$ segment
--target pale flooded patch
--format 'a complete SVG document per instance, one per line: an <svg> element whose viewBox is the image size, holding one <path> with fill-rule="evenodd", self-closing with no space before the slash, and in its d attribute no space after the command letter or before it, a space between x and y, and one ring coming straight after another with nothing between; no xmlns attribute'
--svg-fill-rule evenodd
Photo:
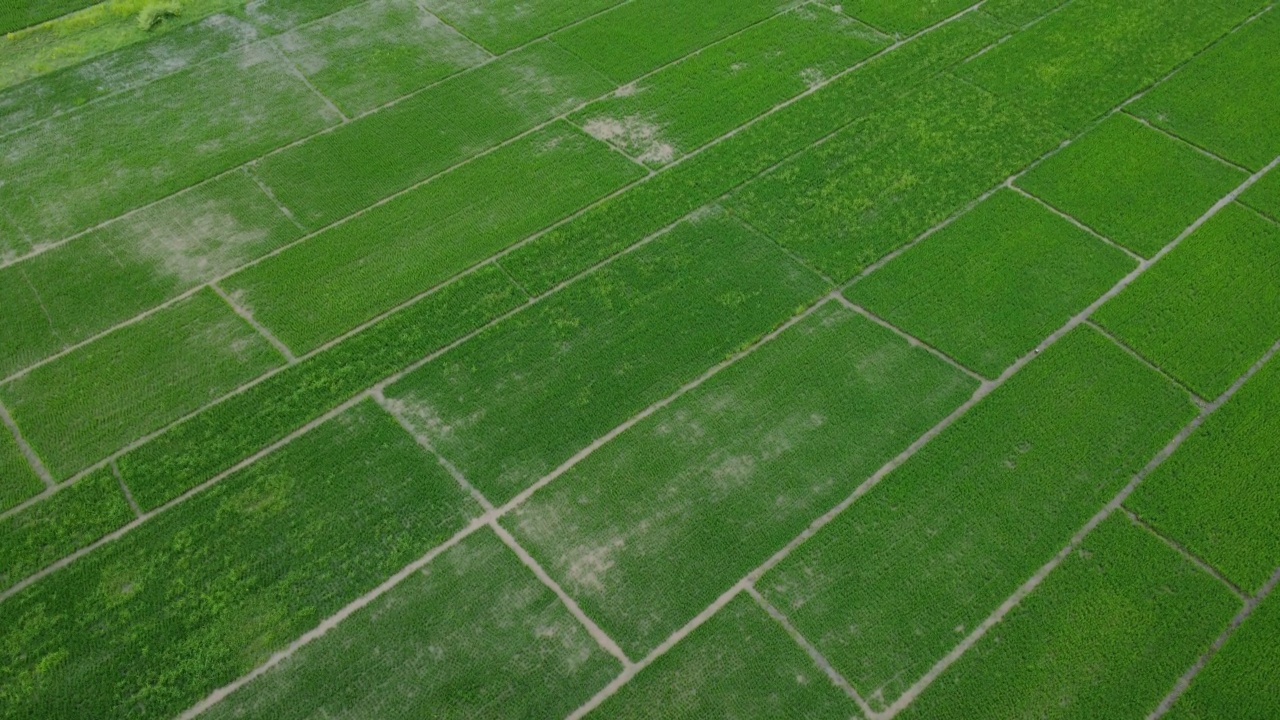
<svg viewBox="0 0 1280 720"><path fill-rule="evenodd" d="M676 156L676 149L662 138L662 127L639 116L633 115L620 118L603 116L594 118L586 122L583 127L586 132L597 139L614 144L645 164L664 165L673 161Z"/></svg>

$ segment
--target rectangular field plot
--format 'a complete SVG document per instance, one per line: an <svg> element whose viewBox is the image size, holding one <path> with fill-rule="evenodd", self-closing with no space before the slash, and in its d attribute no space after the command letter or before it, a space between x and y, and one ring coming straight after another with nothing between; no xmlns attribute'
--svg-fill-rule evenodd
<svg viewBox="0 0 1280 720"><path fill-rule="evenodd" d="M651 166L661 166L727 132L812 85L838 73L887 44L889 40L860 23L820 5L805 5L755 25L742 33L664 69L584 108L570 117L594 136L612 143Z"/></svg>
<svg viewBox="0 0 1280 720"><path fill-rule="evenodd" d="M555 42L587 62L617 84L624 84L714 42L763 20L792 4L785 0L704 0L695 4L679 0L635 0L554 35Z"/></svg>
<svg viewBox="0 0 1280 720"><path fill-rule="evenodd" d="M1155 124L1252 170L1258 170L1280 154L1280 51L1280 17L1272 10L1204 53L1173 78L1155 89L1133 105L1133 111Z"/></svg>
<svg viewBox="0 0 1280 720"><path fill-rule="evenodd" d="M189 68L257 38L259 33L251 24L230 15L217 14L170 31L150 41L134 44L70 67L35 78L18 85L0 90L0 133L10 132L57 114L69 111L110 94L126 91Z"/></svg>
<svg viewBox="0 0 1280 720"><path fill-rule="evenodd" d="M838 4L844 12L875 27L879 30L901 36L912 34L965 9L976 4L970 0L918 0L914 2L902 2L898 0L843 0Z"/></svg>
<svg viewBox="0 0 1280 720"><path fill-rule="evenodd" d="M619 663L603 651L547 587L487 528L473 534L324 635L200 716L211 720L265 716L282 720L328 717L406 718L415 717L443 720L467 720L491 717L553 718L566 716L621 670Z"/></svg>
<svg viewBox="0 0 1280 720"><path fill-rule="evenodd" d="M1238 611L1241 604L1227 588L1151 534L1131 523L1123 514L1117 514L1102 523L1036 590L990 631L898 717L908 720L965 720L978 717L1061 719L1140 718L1153 710L1184 670L1195 661Z"/></svg>
<svg viewBox="0 0 1280 720"><path fill-rule="evenodd" d="M1280 224L1280 172L1271 171L1265 175L1240 196L1240 202L1256 210L1276 222Z"/></svg>
<svg viewBox="0 0 1280 720"><path fill-rule="evenodd" d="M171 717L266 660L273 653L461 528L477 508L437 462L371 401L332 420L302 438L0 604L0 693L15 716L134 718Z"/></svg>
<svg viewBox="0 0 1280 720"><path fill-rule="evenodd" d="M1127 503L1143 520L1199 556L1248 593L1256 592L1280 565L1280 495L1277 491L1276 469L1280 464L1280 362L1271 361L1181 446L1177 452L1139 486Z"/></svg>
<svg viewBox="0 0 1280 720"><path fill-rule="evenodd" d="M279 36L276 41L286 56L313 85L349 116L361 113L488 59L491 55L427 12L415 0L370 0Z"/></svg>
<svg viewBox="0 0 1280 720"><path fill-rule="evenodd" d="M61 479L268 370L284 362L277 352L214 293L204 290L177 305L110 334L0 386L0 396L28 440L54 476Z"/></svg>
<svg viewBox="0 0 1280 720"><path fill-rule="evenodd" d="M834 301L748 356L616 438L516 508L502 521L557 582L634 658L646 654L857 487L868 476L971 395L977 383L938 358Z"/></svg>
<svg viewBox="0 0 1280 720"><path fill-rule="evenodd" d="M1074 2L1036 25L962 67L960 74L1006 99L1039 111L1069 129L1079 129L1092 119L1108 111L1194 55L1263 5L1259 0L1226 0L1210 3L1199 0L1097 0L1093 2Z"/></svg>
<svg viewBox="0 0 1280 720"><path fill-rule="evenodd" d="M829 141L811 149L741 189L728 201L731 210L838 282L846 280L871 263L919 235L1059 142L1060 131L1038 122L995 97L967 83L948 77L931 82L900 103L857 121Z"/></svg>
<svg viewBox="0 0 1280 720"><path fill-rule="evenodd" d="M784 321L824 292L823 283L768 241L753 234L720 211L714 209L578 281L541 303L512 317L389 387L386 394L398 401L402 415L496 504L510 499L597 438Z"/></svg>
<svg viewBox="0 0 1280 720"><path fill-rule="evenodd" d="M775 620L744 593L737 596L689 636L645 669L589 715L590 720L701 720L705 718L732 718L736 720L768 720L780 718L811 720L845 720L858 717L855 703L833 684Z"/></svg>
<svg viewBox="0 0 1280 720"><path fill-rule="evenodd" d="M1174 239L1214 204L1247 178L1244 172L1209 157L1190 146L1147 127L1122 113L1104 122L1020 178L1018 185L1108 238L1149 259Z"/></svg>
<svg viewBox="0 0 1280 720"><path fill-rule="evenodd" d="M1033 201L1009 190L1001 190L966 214L845 291L849 299L991 379L1098 298L1135 267L1136 262Z"/></svg>
<svg viewBox="0 0 1280 720"><path fill-rule="evenodd" d="M0 590L4 590L55 561L121 527L136 517L124 496L116 478L109 469L103 468L69 486L11 516L0 521Z"/></svg>
<svg viewBox="0 0 1280 720"><path fill-rule="evenodd" d="M1165 717L1170 720L1269 720L1280 716L1280 660L1280 643L1275 642L1280 635L1280 596L1273 593L1259 605L1245 622L1201 671Z"/></svg>
<svg viewBox="0 0 1280 720"><path fill-rule="evenodd" d="M1165 258L1097 312L1096 320L1137 351L1205 398L1214 399L1251 366L1280 336L1280 227L1240 205L1232 203L1207 222Z"/></svg>
<svg viewBox="0 0 1280 720"><path fill-rule="evenodd" d="M288 142L337 122L338 118L274 53L260 46L247 46L219 59L28 128L5 138L6 152L0 155L0 174L6 181L0 188L0 202L36 245L79 231L170 194Z"/></svg>
<svg viewBox="0 0 1280 720"><path fill-rule="evenodd" d="M62 245L0 270L0 295L9 301L0 304L0 324L13 330L0 350L0 376L7 375L108 329L266 253L301 235L300 231L243 172L236 172L170 197Z"/></svg>
<svg viewBox="0 0 1280 720"><path fill-rule="evenodd" d="M26 28L93 5L101 0L28 0L24 2L17 2L5 5L0 11L0 34L7 33Z"/></svg>
<svg viewBox="0 0 1280 720"><path fill-rule="evenodd" d="M511 253L502 263L526 288L536 294L606 258L737 187L773 165L853 121L897 100L917 85L999 37L1002 26L981 13L972 13L830 82L716 144L590 210Z"/></svg>
<svg viewBox="0 0 1280 720"><path fill-rule="evenodd" d="M333 227L225 281L222 286L296 352L304 352L409 299L645 173L640 167L568 124L558 122L373 208L348 222Z"/></svg>
<svg viewBox="0 0 1280 720"><path fill-rule="evenodd" d="M624 0L423 0L423 5L436 15L493 53L502 53L536 39L570 24L619 4Z"/></svg>
<svg viewBox="0 0 1280 720"><path fill-rule="evenodd" d="M313 229L337 220L477 154L608 91L614 86L578 59L549 42L542 42L443 82L400 103L361 118L266 159L258 165L258 176L271 187L279 199Z"/></svg>
<svg viewBox="0 0 1280 720"><path fill-rule="evenodd" d="M389 376L528 300L500 269L484 268L385 318L336 345L283 370L201 412L120 457L116 464L143 509L155 508L285 436Z"/></svg>
<svg viewBox="0 0 1280 720"><path fill-rule="evenodd" d="M0 511L4 511L37 494L44 489L44 485L30 465L7 426L0 426Z"/></svg>
<svg viewBox="0 0 1280 720"><path fill-rule="evenodd" d="M806 542L760 581L759 588L833 664L876 710L888 706L1051 557L1196 413L1189 399L1172 384L1093 330L1085 328L1069 334L983 401Z"/></svg>

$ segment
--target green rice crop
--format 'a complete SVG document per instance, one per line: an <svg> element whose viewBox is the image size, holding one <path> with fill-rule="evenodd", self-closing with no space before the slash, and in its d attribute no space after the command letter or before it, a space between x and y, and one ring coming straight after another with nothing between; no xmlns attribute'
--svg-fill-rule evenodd
<svg viewBox="0 0 1280 720"><path fill-rule="evenodd" d="M1250 594L1260 589L1280 563L1280 498L1277 494L1275 469L1280 463L1280 414L1280 363L1272 361L1250 379L1234 397L1204 423L1129 499L1126 504L1151 525L1221 571L1223 575Z"/></svg>
<svg viewBox="0 0 1280 720"><path fill-rule="evenodd" d="M278 440L378 382L520 304L527 298L496 268L483 269L448 286L327 349L281 371L254 386L200 412L119 458L119 470L144 510L157 507Z"/></svg>
<svg viewBox="0 0 1280 720"><path fill-rule="evenodd" d="M840 304L831 301L782 335L617 437L513 510L502 522L573 598L634 658L645 655L856 488L867 477L970 396L978 384L938 358Z"/></svg>
<svg viewBox="0 0 1280 720"><path fill-rule="evenodd" d="M1147 258L1152 257L1246 178L1244 172L1213 159L1186 144L1150 129L1125 114L1115 115L1020 178L1017 184L1108 238Z"/></svg>
<svg viewBox="0 0 1280 720"><path fill-rule="evenodd" d="M1187 667L1201 655L1239 609L1239 602L1228 589L1154 536L1117 514L1105 521L1055 571L898 717L908 720L957 720L982 717L1094 720L1098 718L1143 717L1155 707Z"/></svg>
<svg viewBox="0 0 1280 720"><path fill-rule="evenodd" d="M824 144L813 147L737 191L727 204L730 210L837 282L849 279L871 263L923 233L1032 160L1056 146L1062 138L1061 132L972 85L948 76L925 84L903 101L858 120Z"/></svg>
<svg viewBox="0 0 1280 720"><path fill-rule="evenodd" d="M1098 311L1095 319L1127 344L1204 398L1214 398L1223 392L1257 360L1280 336L1280 227L1238 204L1229 205L1208 221L1166 257Z"/></svg>
<svg viewBox="0 0 1280 720"><path fill-rule="evenodd" d="M204 290L173 306L85 345L0 386L0 396L27 439L56 478L64 478L257 376L284 362L277 352L212 291Z"/></svg>
<svg viewBox="0 0 1280 720"><path fill-rule="evenodd" d="M845 294L853 301L987 377L994 378L1136 267L1136 262L1036 203L1010 190L1001 190L966 214L850 288Z"/></svg>
<svg viewBox="0 0 1280 720"><path fill-rule="evenodd" d="M512 253L502 263L531 293L539 294L566 277L580 272L744 183L752 177L874 109L893 102L912 87L999 37L999 26L982 14L970 14L829 84L716 145L588 211Z"/></svg>
<svg viewBox="0 0 1280 720"><path fill-rule="evenodd" d="M246 22L225 14L219 14L181 27L145 43L130 45L88 61L45 74L0 91L0 133L9 132L57 114L63 113L108 95L136 88L215 57L253 39L258 31Z"/></svg>
<svg viewBox="0 0 1280 720"><path fill-rule="evenodd" d="M488 717L552 718L565 716L619 672L620 664L604 652L547 587L489 530L482 530L463 540L321 638L305 646L288 660L238 691L201 717L210 718L270 717L279 720L336 717L421 718L460 720ZM345 678L341 689L334 693L334 678Z"/></svg>
<svg viewBox="0 0 1280 720"><path fill-rule="evenodd" d="M462 527L478 508L441 466L375 404L367 401L276 453L0 604L0 694L7 714L18 716L120 718L172 717L223 684L232 681Z"/></svg>
<svg viewBox="0 0 1280 720"><path fill-rule="evenodd" d="M422 4L435 14L493 53L502 53L541 37L572 23L619 4L624 0L424 0Z"/></svg>
<svg viewBox="0 0 1280 720"><path fill-rule="evenodd" d="M44 500L0 521L0 590L6 589L26 577L127 523L134 518L134 513L127 503L116 478L109 469L102 469Z"/></svg>
<svg viewBox="0 0 1280 720"><path fill-rule="evenodd" d="M362 4L366 0L245 0L244 13L248 19L265 32L271 34L280 33L345 9Z"/></svg>
<svg viewBox="0 0 1280 720"><path fill-rule="evenodd" d="M900 0L842 0L839 4L844 12L869 24L884 32L900 35L909 35L946 18L976 3L969 0L918 0L914 2L900 2Z"/></svg>
<svg viewBox="0 0 1280 720"><path fill-rule="evenodd" d="M1280 224L1280 173L1274 172L1269 172L1240 196L1240 202L1252 208Z"/></svg>
<svg viewBox="0 0 1280 720"><path fill-rule="evenodd" d="M1280 635L1280 595L1273 594L1262 602L1241 627L1236 630L1224 646L1206 665L1165 717L1171 720L1268 720L1280 716L1280 695L1275 691L1280 685L1280 645L1275 641Z"/></svg>
<svg viewBox="0 0 1280 720"><path fill-rule="evenodd" d="M760 23L719 44L699 52L584 108L569 118L595 136L608 141L653 167L664 165L740 125L817 83L844 70L887 44L889 40L860 23L820 5L805 5Z"/></svg>
<svg viewBox="0 0 1280 720"><path fill-rule="evenodd" d="M386 393L400 404L403 415L496 504L506 501L603 434L773 328L823 293L824 284L767 240L758 237L714 208L683 224L652 243L588 275L538 305L512 317L390 386Z"/></svg>
<svg viewBox="0 0 1280 720"><path fill-rule="evenodd" d="M6 152L0 156L0 174L7 180L0 188L0 201L34 242L57 240L168 195L338 121L337 117L270 50L250 45L218 59L28 128L5 138Z"/></svg>
<svg viewBox="0 0 1280 720"><path fill-rule="evenodd" d="M101 0L30 0L8 4L0 11L0 33L9 33L59 17L88 7L95 4Z"/></svg>
<svg viewBox="0 0 1280 720"><path fill-rule="evenodd" d="M808 540L759 582L760 591L789 617L876 710L887 706L949 651L1070 540L1196 412L1186 394L1091 328L1080 328L1052 346Z"/></svg>
<svg viewBox="0 0 1280 720"><path fill-rule="evenodd" d="M779 718L811 720L844 720L858 716L853 701L843 694L790 638L784 629L746 595L741 593L683 641L655 661L587 717L596 720L608 718L644 720L700 720L706 718L733 718L737 720L763 720Z"/></svg>
<svg viewBox="0 0 1280 720"><path fill-rule="evenodd" d="M612 89L612 85L580 60L550 42L541 42L441 83L395 105L359 119L261 161L257 174L304 223L318 228L370 205ZM395 152L386 152L389 144L395 147Z"/></svg>
<svg viewBox="0 0 1280 720"><path fill-rule="evenodd" d="M488 59L491 55L447 25L428 14L413 0L372 0L282 34L276 40L284 53L318 89L349 116L364 112Z"/></svg>
<svg viewBox="0 0 1280 720"><path fill-rule="evenodd" d="M1280 154L1280 53L1275 52L1280 39L1280 18L1273 10L1204 53L1168 82L1155 89L1133 105L1133 111L1153 123L1252 170L1259 170ZM1248 2L1246 6L1255 8L1262 3Z"/></svg>
<svg viewBox="0 0 1280 720"><path fill-rule="evenodd" d="M982 7L982 12L986 13L1012 25L1020 27L1040 18L1072 0L987 0Z"/></svg>
<svg viewBox="0 0 1280 720"><path fill-rule="evenodd" d="M1259 0L1224 0L1215 3L1198 0L1097 0L1090 2L1075 2L962 67L961 75L1004 98L1040 112L1069 129L1077 130L1144 88L1205 47L1265 4Z"/></svg>
<svg viewBox="0 0 1280 720"><path fill-rule="evenodd" d="M336 226L228 279L223 286L254 312L255 316L296 352L307 351L365 321L392 308L645 173L642 168L566 123L559 122L424 184L345 223ZM542 187L542 192L530 193L530 187Z"/></svg>
<svg viewBox="0 0 1280 720"><path fill-rule="evenodd" d="M8 427L0 427L0 511L4 511L37 494L44 489L44 485L29 464Z"/></svg>
<svg viewBox="0 0 1280 720"><path fill-rule="evenodd" d="M171 197L39 255L0 270L0 325L13 329L0 349L0 375L7 375L114 326L217 277L298 237L302 233L244 173L236 172Z"/></svg>
<svg viewBox="0 0 1280 720"><path fill-rule="evenodd" d="M585 61L619 85L630 82L642 75L767 18L789 6L788 0L703 0L694 4L678 0L635 0L553 35L554 42Z"/></svg>

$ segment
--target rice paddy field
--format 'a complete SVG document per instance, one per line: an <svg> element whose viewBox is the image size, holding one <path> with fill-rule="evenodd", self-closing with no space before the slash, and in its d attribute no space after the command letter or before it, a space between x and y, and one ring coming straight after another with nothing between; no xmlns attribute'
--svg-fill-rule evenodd
<svg viewBox="0 0 1280 720"><path fill-rule="evenodd" d="M31 0L0 11L0 718L424 718L1271 720L1280 715L1280 281L1280 12L1267 0Z"/></svg>

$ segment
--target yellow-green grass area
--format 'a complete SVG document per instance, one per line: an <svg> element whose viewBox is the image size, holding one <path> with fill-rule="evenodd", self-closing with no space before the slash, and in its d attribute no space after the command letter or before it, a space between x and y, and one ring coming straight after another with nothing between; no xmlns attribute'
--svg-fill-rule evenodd
<svg viewBox="0 0 1280 720"><path fill-rule="evenodd" d="M764 720L783 717L799 720L844 720L859 717L856 706L791 639L783 628L745 594L739 594L705 623L653 663L586 717L592 720L700 720L704 718L733 718L737 720Z"/></svg>
<svg viewBox="0 0 1280 720"><path fill-rule="evenodd" d="M482 529L470 535L316 641L308 645L201 716L210 720L261 717L283 720L323 717L428 717L441 720L467 720L490 717L533 718L564 717L617 674L621 663L603 651L557 598L490 529Z"/></svg>
<svg viewBox="0 0 1280 720"><path fill-rule="evenodd" d="M580 60L548 41L542 41L445 81L392 106L360 118L264 159L257 166L257 173L279 199L307 225L318 228L371 205L613 89L613 85Z"/></svg>
<svg viewBox="0 0 1280 720"><path fill-rule="evenodd" d="M1280 16L1272 10L1202 54L1168 82L1156 88L1133 105L1133 111L1152 123L1234 162L1257 171L1280 155L1280 52Z"/></svg>
<svg viewBox="0 0 1280 720"><path fill-rule="evenodd" d="M166 34L215 14L235 10L243 6L243 0L108 0L91 4L76 0L61 4L89 6L23 29L5 28L5 17L0 17L0 88L7 88L46 74L76 65L99 56ZM12 6L36 6L53 4L36 0L36 2L12 2Z"/></svg>
<svg viewBox="0 0 1280 720"><path fill-rule="evenodd" d="M632 657L641 658L847 496L872 473L971 396L978 383L934 355L832 300L767 344L631 428L537 492L502 519L502 523L562 587Z"/></svg>
<svg viewBox="0 0 1280 720"><path fill-rule="evenodd" d="M502 53L620 4L624 0L423 0L423 5L436 15L491 52Z"/></svg>
<svg viewBox="0 0 1280 720"><path fill-rule="evenodd" d="M1033 717L1048 720L1147 717L1186 669L1204 652L1240 608L1240 601L1226 586L1119 512L1103 522L1044 582L987 633L898 717L908 720L957 720L978 717Z"/></svg>
<svg viewBox="0 0 1280 720"><path fill-rule="evenodd" d="M1004 26L981 13L970 13L838 78L698 153L681 161L617 197L608 200L562 226L547 233L504 258L503 265L530 292L541 293L564 278L588 268L737 187L831 133L880 108L892 106L912 89L1000 37Z"/></svg>
<svg viewBox="0 0 1280 720"><path fill-rule="evenodd" d="M140 438L285 361L277 351L212 291L203 290L180 303L116 331L0 385L0 396L25 436L55 478L64 479Z"/></svg>
<svg viewBox="0 0 1280 720"><path fill-rule="evenodd" d="M1170 720L1264 720L1280 716L1280 695L1275 691L1280 685L1280 644L1275 641L1280 635L1280 596L1272 594L1259 605L1192 681L1189 687L1164 717Z"/></svg>
<svg viewBox="0 0 1280 720"><path fill-rule="evenodd" d="M965 9L975 4L969 0L924 0L906 3L895 0L842 0L838 4L844 12L884 32L900 36L909 35Z"/></svg>
<svg viewBox="0 0 1280 720"><path fill-rule="evenodd" d="M791 260L778 248L713 207L633 252L601 268L526 311L518 313L389 386L386 391L401 417L447 458L494 504L509 500L605 433L760 337L815 300L828 288L818 277Z"/></svg>
<svg viewBox="0 0 1280 720"><path fill-rule="evenodd" d="M876 711L888 707L1065 545L1197 412L1186 393L1087 326L1072 332L1035 359L818 532L760 580L759 589L820 650Z"/></svg>
<svg viewBox="0 0 1280 720"><path fill-rule="evenodd" d="M485 268L438 291L333 346L304 359L183 420L151 440L123 454L116 460L121 474L142 508L152 510L283 438L374 385L527 301L527 297L497 268Z"/></svg>
<svg viewBox="0 0 1280 720"><path fill-rule="evenodd" d="M1280 461L1280 363L1270 362L1256 374L1133 493L1126 504L1146 522L1219 570L1225 577L1249 594L1258 591L1280 564L1280 496L1275 468Z"/></svg>
<svg viewBox="0 0 1280 720"><path fill-rule="evenodd" d="M864 25L821 5L804 5L753 26L743 32L629 85L569 116L594 136L612 143L652 167L663 166L851 66L888 44L888 39Z"/></svg>
<svg viewBox="0 0 1280 720"><path fill-rule="evenodd" d="M34 717L169 718L266 660L269 656L463 527L479 509L444 469L371 400L330 421L285 448L0 604L0 694L8 715Z"/></svg>
<svg viewBox="0 0 1280 720"><path fill-rule="evenodd" d="M110 97L88 107L24 129L4 138L5 151L0 157L0 203L34 246L56 241L164 197L339 121L338 114L321 101L277 54L262 46L252 45L131 91Z"/></svg>
<svg viewBox="0 0 1280 720"><path fill-rule="evenodd" d="M1002 189L956 220L846 290L847 298L987 377L994 378L1075 315L1086 308L1137 266L1137 262L1018 192Z"/></svg>
<svg viewBox="0 0 1280 720"><path fill-rule="evenodd" d="M1270 172L1264 176L1240 196L1240 202L1256 210L1275 222L1280 223L1280 173Z"/></svg>
<svg viewBox="0 0 1280 720"><path fill-rule="evenodd" d="M1016 184L1106 237L1144 257L1151 258L1247 177L1246 172L1221 162L1176 139L1145 126L1123 112L1112 117L1021 177Z"/></svg>
<svg viewBox="0 0 1280 720"><path fill-rule="evenodd" d="M244 172L236 172L170 197L45 252L0 269L0 325L11 329L0 349L0 375L7 376L88 339L218 277L299 237L302 233Z"/></svg>
<svg viewBox="0 0 1280 720"><path fill-rule="evenodd" d="M394 307L646 173L638 165L568 124L559 122L498 149L330 229L227 279L222 286L295 352L304 352Z"/></svg>
<svg viewBox="0 0 1280 720"><path fill-rule="evenodd" d="M32 467L19 446L14 436L8 427L0 427L0 511L6 510L37 494L44 489L44 484Z"/></svg>
<svg viewBox="0 0 1280 720"><path fill-rule="evenodd" d="M1008 100L1039 111L1065 127L1076 131L1168 73L1265 5L1262 0L1222 0L1216 3L1199 0L1098 0L1072 3L999 46L967 63L960 71L964 77Z"/></svg>
<svg viewBox="0 0 1280 720"><path fill-rule="evenodd" d="M276 41L284 54L315 87L348 115L360 114L490 58L490 54L426 11L414 0L370 0L300 27L276 37Z"/></svg>
<svg viewBox="0 0 1280 720"><path fill-rule="evenodd" d="M730 210L837 282L849 279L875 261L920 235L1037 157L1059 145L1063 131L962 80L945 75L922 86L902 102L854 122L829 141L808 150L737 191L726 204Z"/></svg>
<svg viewBox="0 0 1280 720"><path fill-rule="evenodd" d="M708 0L691 4L680 0L633 0L551 36L557 44L582 59L618 85L629 83L644 74L761 21L796 3L786 0Z"/></svg>
<svg viewBox="0 0 1280 720"><path fill-rule="evenodd" d="M1136 351L1206 399L1218 397L1280 338L1280 227L1235 202L1210 219L1157 264L1095 313L1096 321Z"/></svg>
<svg viewBox="0 0 1280 720"><path fill-rule="evenodd" d="M114 474L106 467L56 493L47 500L31 506L0 521L0 590L6 589L56 560L124 525L135 517Z"/></svg>
<svg viewBox="0 0 1280 720"><path fill-rule="evenodd" d="M194 22L178 26L161 26L167 31L148 39L70 66L31 78L18 84L0 89L0 133L7 133L55 115L67 112L104 96L129 90L219 56L235 47L249 43L259 36L259 30L246 21L229 14L218 13Z"/></svg>

